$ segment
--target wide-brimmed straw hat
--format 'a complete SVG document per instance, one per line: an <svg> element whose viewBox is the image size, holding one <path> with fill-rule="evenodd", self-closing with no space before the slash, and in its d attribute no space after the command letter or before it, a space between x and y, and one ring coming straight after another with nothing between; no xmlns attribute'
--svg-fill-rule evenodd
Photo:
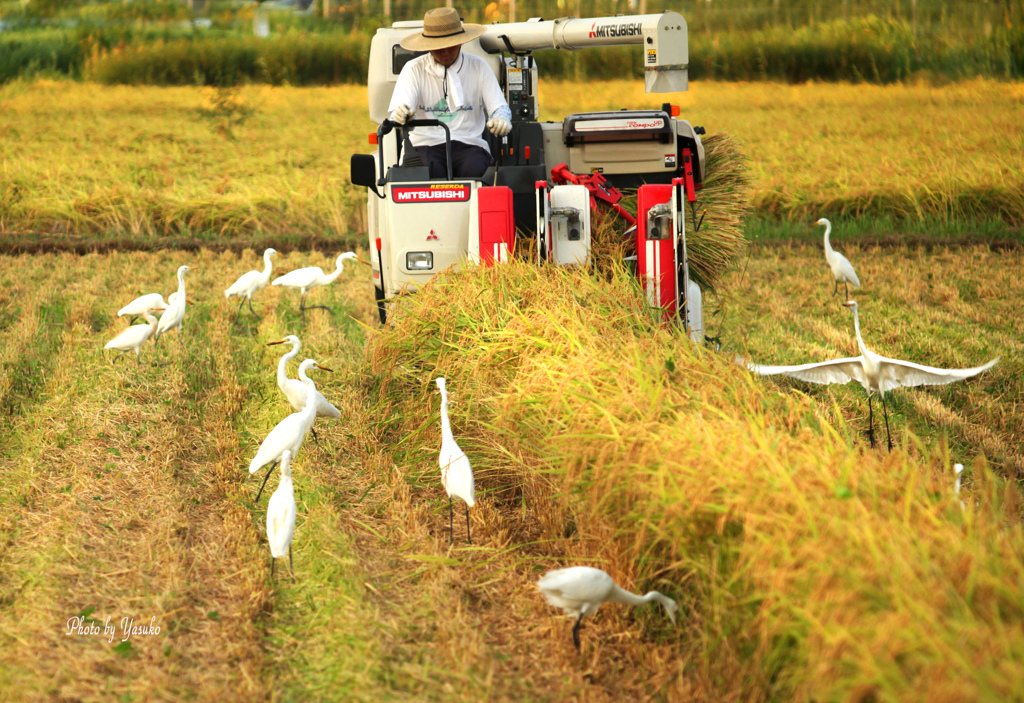
<svg viewBox="0 0 1024 703"><path fill-rule="evenodd" d="M456 9L446 7L433 9L425 12L423 30L421 34L415 34L405 37L400 43L402 48L412 51L428 51L446 48L466 43L484 34L487 29L481 24L463 24Z"/></svg>

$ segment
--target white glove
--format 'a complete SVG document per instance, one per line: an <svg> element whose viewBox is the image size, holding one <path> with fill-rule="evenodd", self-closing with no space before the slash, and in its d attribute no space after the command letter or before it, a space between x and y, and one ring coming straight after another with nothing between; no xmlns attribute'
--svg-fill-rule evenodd
<svg viewBox="0 0 1024 703"><path fill-rule="evenodd" d="M405 124L408 119L413 115L415 111L412 107L405 105L399 105L392 113L390 119L399 124Z"/></svg>
<svg viewBox="0 0 1024 703"><path fill-rule="evenodd" d="M501 117L492 117L486 124L486 128L494 135L498 137L503 137L511 131L512 126L509 121Z"/></svg>

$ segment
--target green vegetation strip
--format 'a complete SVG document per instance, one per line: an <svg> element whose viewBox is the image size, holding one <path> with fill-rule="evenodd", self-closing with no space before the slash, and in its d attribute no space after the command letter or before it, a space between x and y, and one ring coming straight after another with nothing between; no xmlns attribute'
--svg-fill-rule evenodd
<svg viewBox="0 0 1024 703"><path fill-rule="evenodd" d="M364 33L348 33L326 26L319 32L288 31L268 38L212 32L207 34L166 31L130 32L122 28L18 33L0 38L0 83L27 74L62 75L108 84L147 85L206 85L227 86L251 82L295 86L366 83L369 36ZM949 80L982 77L1016 79L1024 76L1024 32L1010 24L977 36L918 35L905 19L882 19L869 15L848 20L840 19L796 28L785 26L749 31L726 31L713 35L692 31L689 37L690 80L766 80L798 83L809 80L892 83L920 76ZM636 48L607 48L601 51L541 52L544 78L596 81L643 75Z"/></svg>

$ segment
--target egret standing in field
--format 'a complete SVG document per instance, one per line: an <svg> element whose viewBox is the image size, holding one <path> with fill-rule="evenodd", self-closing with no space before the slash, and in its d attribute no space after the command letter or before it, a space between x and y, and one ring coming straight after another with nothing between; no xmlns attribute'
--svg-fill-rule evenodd
<svg viewBox="0 0 1024 703"><path fill-rule="evenodd" d="M251 300L253 294L265 287L268 283L272 274L273 267L271 257L280 254L274 248L267 248L264 253L263 258L265 266L263 271L253 270L241 275L225 292L226 299L237 295L242 298L236 313L236 321L243 306L247 302L251 313L256 317L261 317L252 309Z"/></svg>
<svg viewBox="0 0 1024 703"><path fill-rule="evenodd" d="M178 284L177 297L170 303L161 318L157 327L154 339L158 341L161 336L173 328L177 328L180 340L182 323L184 316L187 301L185 287L184 276L187 271L191 270L189 266L183 265L178 268L177 275Z"/></svg>
<svg viewBox="0 0 1024 703"><path fill-rule="evenodd" d="M846 257L833 249L829 240L832 225L828 219L821 218L814 224L825 226L824 242L825 258L832 271L835 281L834 295L838 294L838 283L843 282L846 293L845 299L849 299L848 285L852 284L856 288L860 288L860 282L851 264Z"/></svg>
<svg viewBox="0 0 1024 703"><path fill-rule="evenodd" d="M254 500L258 502L263 490L270 475L286 450L291 452L292 457L298 456L306 434L311 428L316 416L316 405L308 402L302 411L290 414L275 426L261 444L256 455L250 463L249 468L250 475L256 472L265 465L272 464ZM311 359L306 359L300 366L299 371L304 380L309 395L316 393L315 383L304 373L307 369L315 367L330 372L329 368L321 366Z"/></svg>
<svg viewBox="0 0 1024 703"><path fill-rule="evenodd" d="M450 542L453 541L453 513L452 496L458 497L464 501L467 526L467 542L471 543L469 514L467 510L475 505L475 489L473 472L468 458L460 448L452 434L448 414L448 397L445 378L439 376L435 382L441 394L440 410L442 429L442 441L439 459L442 483L449 497L450 535Z"/></svg>
<svg viewBox="0 0 1024 703"><path fill-rule="evenodd" d="M156 331L157 319L147 310L142 313L148 324L130 326L105 345L104 349L112 349L122 352L112 359L112 364L129 351L134 350L137 358L137 363L141 363L139 359L140 348Z"/></svg>
<svg viewBox="0 0 1024 703"><path fill-rule="evenodd" d="M280 457L281 477L279 485L269 500L266 518L267 536L272 555L271 566L271 578L273 576L276 559L287 554L293 584L295 580L291 548L295 528L297 509L290 466L292 454L289 450L285 450Z"/></svg>
<svg viewBox="0 0 1024 703"><path fill-rule="evenodd" d="M359 259L354 252L347 252L340 255L336 261L336 270L330 274L325 274L320 267L306 267L292 271L274 280L272 285L301 290L300 309L304 314L305 310L320 308L330 312L330 309L323 305L305 306L304 301L309 290L315 287L328 285L336 280L343 270L345 259Z"/></svg>
<svg viewBox="0 0 1024 703"><path fill-rule="evenodd" d="M885 393L900 387L911 387L923 385L944 385L974 376L994 366L1000 359L994 359L982 366L964 369L944 369L883 357L867 349L860 333L857 303L851 300L842 305L853 310L856 339L862 356L794 366L763 366L749 363L750 369L763 376L782 374L807 382L826 385L834 383L846 384L852 380L859 382L867 392L869 404L869 437L874 447L873 417L871 403L872 394L877 392L881 398L887 432L888 448L892 450L892 445L885 401Z"/></svg>
<svg viewBox="0 0 1024 703"><path fill-rule="evenodd" d="M305 374L300 370L300 376L299 380L287 378L287 362L297 355L301 347L301 343L298 337L294 335L289 335L284 338L267 344L268 346L289 343L293 346L291 351L282 356L277 369L277 382L280 389L292 407L294 411L298 412L304 409L307 396L307 391L304 381ZM317 390L316 392L317 408L316 417L328 417L336 419L340 417L340 411L334 406ZM318 444L318 437L314 426L310 430Z"/></svg>
<svg viewBox="0 0 1024 703"><path fill-rule="evenodd" d="M268 343L268 346L289 343L293 348L280 359L277 370L277 383L280 389L287 399L294 411L298 412L304 409L307 396L307 390L304 380L304 373L300 368L298 380L287 378L287 363L298 354L302 344L296 335L289 335L281 339ZM334 406L317 389L316 393L317 405L317 417L328 417L336 419L340 417L340 411Z"/></svg>
<svg viewBox="0 0 1024 703"><path fill-rule="evenodd" d="M576 621L572 631L573 641L577 649L580 649L579 631L583 617L595 614L601 605L606 602L622 603L635 606L657 601L663 605L668 616L675 626L678 607L676 601L656 591L651 591L643 596L636 595L619 587L607 573L597 568L581 566L577 566L548 572L536 584L551 606L563 609L567 614L576 616Z"/></svg>

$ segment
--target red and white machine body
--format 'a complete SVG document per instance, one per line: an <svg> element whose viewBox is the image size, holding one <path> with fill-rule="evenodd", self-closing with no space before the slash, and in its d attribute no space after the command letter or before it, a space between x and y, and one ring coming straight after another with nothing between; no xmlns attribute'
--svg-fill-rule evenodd
<svg viewBox="0 0 1024 703"><path fill-rule="evenodd" d="M388 119L387 109L403 66L420 54L401 48L402 38L422 30L422 22L400 22L379 29L370 46L368 82L369 117L377 126L377 153L352 155L352 182L367 188L367 223L380 321L388 319L388 301L422 287L436 274L453 266L507 262L513 253L517 232L536 237L537 263L583 267L591 265L592 229L605 218L622 218L624 231L635 219L620 203L624 189L640 188L640 209L635 220L640 275L650 305L664 311L666 320L680 320L695 336L702 328L699 289L687 280L684 204L692 206L704 175L703 129L678 118L678 108L665 103L658 109L585 112L568 115L561 121L539 120L538 65L531 52L547 49L572 50L590 47L636 45L643 66L646 92L672 92L688 89L688 52L686 20L678 13L670 11L652 15L557 19L488 25L486 34L462 46L462 51L483 57L494 72L511 111L512 131L502 138L488 138L494 165L478 178L433 178L404 139L409 129L444 127L439 120L421 118L397 126Z"/></svg>
<svg viewBox="0 0 1024 703"><path fill-rule="evenodd" d="M538 263L543 261L560 265L572 265L585 266L589 264L591 247L591 223L590 194L586 187L581 185L562 185L548 186L546 180L536 183L537 211L537 251Z"/></svg>
<svg viewBox="0 0 1024 703"><path fill-rule="evenodd" d="M368 212L369 230L377 235L372 241L374 283L388 299L404 292L414 292L438 273L453 265L457 268L468 263L490 265L508 260L514 247L514 227L511 190L503 186L486 186L475 180L386 183L382 188L383 199L370 193Z"/></svg>
<svg viewBox="0 0 1024 703"><path fill-rule="evenodd" d="M674 179L671 185L645 185L638 188L636 237L637 243L637 271L648 305L662 309L666 321L674 318L684 325L692 339L699 341L703 339L702 301L700 287L690 279L686 254L684 199L687 195L685 178Z"/></svg>

